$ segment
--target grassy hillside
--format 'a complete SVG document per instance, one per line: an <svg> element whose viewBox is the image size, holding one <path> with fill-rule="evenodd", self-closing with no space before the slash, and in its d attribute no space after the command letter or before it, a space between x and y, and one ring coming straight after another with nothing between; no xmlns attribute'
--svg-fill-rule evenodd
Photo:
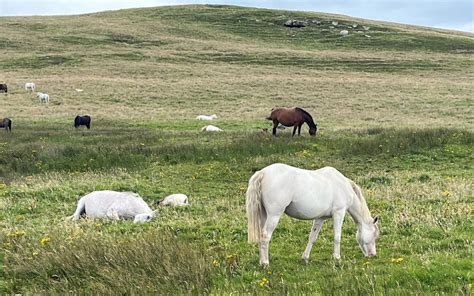
<svg viewBox="0 0 474 296"><path fill-rule="evenodd" d="M222 293L403 294L472 294L472 260L473 144L474 38L472 34L363 20L337 15L257 9L230 6L200 5L125 10L75 16L0 18L0 79L9 85L9 94L0 94L0 116L13 118L13 133L0 133L0 230L2 266L0 288L7 293L127 293ZM341 263L332 259L332 223L327 221L315 246L309 265L299 262L312 222L282 218L270 245L270 269L259 268L257 247L246 243L245 192L250 175L275 161L310 169L332 165L362 186L372 214L382 216L381 237L377 245L378 257L365 261L354 238L356 228L350 217L344 222ZM157 219L143 226L127 222L90 221L64 222L64 217L73 214L78 196L100 189L136 191L150 203L176 192L188 193L192 206L184 209L161 209ZM320 129L316 138L309 137L306 125L300 137L291 139L288 130L275 137L259 132L271 124L264 119L275 106L301 106L313 115ZM216 124L225 132L211 135L198 132L205 123L195 120L196 114L218 114ZM30 80L50 96L50 104L42 104L22 87ZM72 125L75 114L92 115L92 130L74 130ZM309 20L311 25L300 29L283 27L287 19ZM342 29L350 31L346 38L338 34Z"/></svg>

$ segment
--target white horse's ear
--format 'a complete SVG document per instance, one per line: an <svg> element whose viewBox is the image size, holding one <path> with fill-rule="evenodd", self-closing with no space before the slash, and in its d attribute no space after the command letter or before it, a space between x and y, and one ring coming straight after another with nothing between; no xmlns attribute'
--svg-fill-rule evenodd
<svg viewBox="0 0 474 296"><path fill-rule="evenodd" d="M379 216L376 216L373 221L374 225L376 225L380 220Z"/></svg>

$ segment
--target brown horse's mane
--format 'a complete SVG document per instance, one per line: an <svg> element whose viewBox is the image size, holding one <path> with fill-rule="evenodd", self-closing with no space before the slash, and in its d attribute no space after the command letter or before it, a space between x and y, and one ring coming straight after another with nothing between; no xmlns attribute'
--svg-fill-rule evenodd
<svg viewBox="0 0 474 296"><path fill-rule="evenodd" d="M314 121L312 117L308 112L301 108L297 107L295 107L296 110L303 113L304 114L305 114L308 120L308 125L312 128L316 128L317 126Z"/></svg>

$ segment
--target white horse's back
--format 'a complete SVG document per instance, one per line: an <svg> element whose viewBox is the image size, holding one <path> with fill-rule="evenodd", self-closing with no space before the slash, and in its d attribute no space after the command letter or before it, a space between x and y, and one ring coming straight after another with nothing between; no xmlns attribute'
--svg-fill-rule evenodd
<svg viewBox="0 0 474 296"><path fill-rule="evenodd" d="M347 208L352 204L352 200L355 195L350 184L345 176L335 169L331 167L326 167L316 170L307 170L294 167L284 164L277 163L266 167L262 171L265 176L262 186L262 202L267 212L279 212L281 203L287 205L285 209L285 213L294 218L301 219L314 219L320 217L331 217L334 208ZM276 205L273 200L280 200Z"/></svg>

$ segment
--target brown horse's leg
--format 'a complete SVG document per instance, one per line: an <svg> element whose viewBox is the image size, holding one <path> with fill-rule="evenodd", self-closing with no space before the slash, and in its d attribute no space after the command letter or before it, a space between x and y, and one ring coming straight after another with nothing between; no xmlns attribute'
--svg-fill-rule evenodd
<svg viewBox="0 0 474 296"><path fill-rule="evenodd" d="M301 131L302 123L298 125L298 137L300 135Z"/></svg>
<svg viewBox="0 0 474 296"><path fill-rule="evenodd" d="M298 126L295 124L294 127L293 131L292 136L294 136Z"/></svg>
<svg viewBox="0 0 474 296"><path fill-rule="evenodd" d="M279 123L277 120L273 120L273 129L272 133L275 137L276 135L276 130Z"/></svg>

